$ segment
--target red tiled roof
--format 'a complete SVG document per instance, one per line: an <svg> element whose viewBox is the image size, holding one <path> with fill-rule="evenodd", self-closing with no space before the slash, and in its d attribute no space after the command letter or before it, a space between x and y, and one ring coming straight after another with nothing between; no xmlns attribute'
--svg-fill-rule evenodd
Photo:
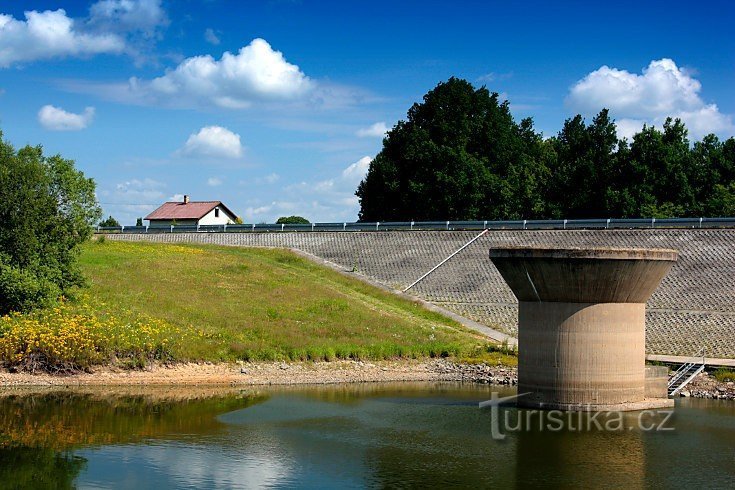
<svg viewBox="0 0 735 490"><path fill-rule="evenodd" d="M191 201L186 203L180 202L167 202L151 213L144 219L149 220L170 220L175 219L179 220L194 219L200 219L216 207L220 206L225 209L228 213L233 214L219 201Z"/></svg>

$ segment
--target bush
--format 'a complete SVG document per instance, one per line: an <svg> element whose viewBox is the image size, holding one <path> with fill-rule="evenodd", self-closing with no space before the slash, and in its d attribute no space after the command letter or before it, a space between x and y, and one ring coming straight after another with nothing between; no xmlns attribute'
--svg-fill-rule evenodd
<svg viewBox="0 0 735 490"><path fill-rule="evenodd" d="M92 233L92 226L102 215L97 203L94 182L75 169L73 161L64 159L58 155L50 157L44 156L41 147L26 147L17 151L3 140L0 131L0 315L16 310L25 311L52 303L75 287L84 285L84 280L77 266L77 259L80 244L89 239Z"/></svg>
<svg viewBox="0 0 735 490"><path fill-rule="evenodd" d="M197 342L206 341L206 335L189 328L183 330L164 321L143 316L123 319L110 315L95 313L108 308L101 304L94 308L85 303L73 305L63 302L60 306L32 312L28 314L14 313L0 317L0 360L5 366L31 372L64 372L69 373L88 369L94 365L114 363L122 367L143 367L151 361L167 362L181 357L180 344L193 336Z"/></svg>
<svg viewBox="0 0 735 490"><path fill-rule="evenodd" d="M275 224L311 224L307 219L300 216L289 216L287 217L279 217Z"/></svg>
<svg viewBox="0 0 735 490"><path fill-rule="evenodd" d="M0 311L5 312L13 311L26 312L34 308L47 306L60 296L61 291L57 285L40 275L35 274L27 269L23 269L7 264L0 258Z"/></svg>
<svg viewBox="0 0 735 490"><path fill-rule="evenodd" d="M731 382L735 381L735 370L724 368L719 368L712 373L712 374L718 381L723 382Z"/></svg>
<svg viewBox="0 0 735 490"><path fill-rule="evenodd" d="M113 217L111 216L107 216L109 217L104 220L102 220L99 224L100 227L119 227L121 226L119 222Z"/></svg>

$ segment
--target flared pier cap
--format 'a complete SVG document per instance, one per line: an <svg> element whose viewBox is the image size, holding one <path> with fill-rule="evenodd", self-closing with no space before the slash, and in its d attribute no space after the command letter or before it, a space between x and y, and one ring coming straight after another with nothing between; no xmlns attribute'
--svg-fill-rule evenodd
<svg viewBox="0 0 735 490"><path fill-rule="evenodd" d="M490 258L519 301L536 302L605 303L646 303L663 278L677 260L679 252L669 249L608 248L577 248L523 247L513 246L493 248L488 252Z"/></svg>

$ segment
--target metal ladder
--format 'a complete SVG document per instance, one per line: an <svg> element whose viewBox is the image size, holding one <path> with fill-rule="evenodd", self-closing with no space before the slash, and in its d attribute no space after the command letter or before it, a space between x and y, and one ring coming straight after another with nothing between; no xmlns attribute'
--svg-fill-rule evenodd
<svg viewBox="0 0 735 490"><path fill-rule="evenodd" d="M684 363L670 378L668 382L668 395L673 396L677 394L700 373L705 369L705 348L703 347L696 355L697 358L701 357L701 363L698 358L697 361Z"/></svg>

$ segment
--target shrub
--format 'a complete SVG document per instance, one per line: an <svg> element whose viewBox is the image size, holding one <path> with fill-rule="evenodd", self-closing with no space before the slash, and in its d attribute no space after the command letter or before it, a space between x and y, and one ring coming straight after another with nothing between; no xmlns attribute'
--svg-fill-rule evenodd
<svg viewBox="0 0 735 490"><path fill-rule="evenodd" d="M36 306L43 306L55 301L75 287L83 285L84 280L77 266L78 246L92 235L92 225L102 216L95 197L95 183L75 169L73 160L67 160L58 155L50 157L44 156L41 147L25 147L17 151L3 140L0 131L0 315L14 310L27 311Z"/></svg>
<svg viewBox="0 0 735 490"><path fill-rule="evenodd" d="M735 370L731 369L723 368L719 368L712 373L712 374L718 381L723 382L730 382L735 381Z"/></svg>
<svg viewBox="0 0 735 490"><path fill-rule="evenodd" d="M166 362L181 358L180 345L193 337L199 342L206 341L205 335L192 329L180 329L164 321L143 316L123 319L110 315L101 315L94 312L106 310L103 304L94 309L85 303L74 305L63 303L59 306L33 312L28 314L14 313L0 317L0 360L5 366L32 372L73 372L89 369L92 365L115 363L123 367L142 367L152 361Z"/></svg>
<svg viewBox="0 0 735 490"><path fill-rule="evenodd" d="M279 217L275 224L311 224L307 219L300 216L289 216L287 217Z"/></svg>
<svg viewBox="0 0 735 490"><path fill-rule="evenodd" d="M60 296L61 290L56 284L39 274L34 274L30 269L24 269L8 264L0 257L0 312L6 312L13 311L26 312L38 307L47 306Z"/></svg>

